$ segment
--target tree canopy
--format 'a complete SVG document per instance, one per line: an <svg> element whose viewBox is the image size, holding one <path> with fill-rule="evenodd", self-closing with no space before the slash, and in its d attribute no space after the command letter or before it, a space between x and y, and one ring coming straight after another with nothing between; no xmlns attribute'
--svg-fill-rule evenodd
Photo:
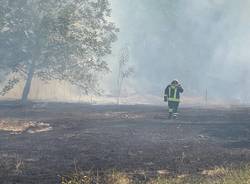
<svg viewBox="0 0 250 184"><path fill-rule="evenodd" d="M97 83L96 74L108 70L107 64L103 59L106 55L111 53L111 44L117 39L116 34L118 30L113 22L111 22L111 10L108 0L0 0L0 7L0 69L4 74L2 79L7 80L4 76L8 76L13 73L18 74L7 83L2 92L4 94L23 78L26 82L23 94L23 98L27 100L32 78L36 77L42 80L64 80L69 82L82 88L85 93L95 89Z"/></svg>

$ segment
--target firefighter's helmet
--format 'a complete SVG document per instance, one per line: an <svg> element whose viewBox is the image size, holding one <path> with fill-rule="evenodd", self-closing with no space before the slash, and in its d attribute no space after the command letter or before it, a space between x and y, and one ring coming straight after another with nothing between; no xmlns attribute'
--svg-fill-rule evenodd
<svg viewBox="0 0 250 184"><path fill-rule="evenodd" d="M174 80L173 80L171 84L175 85L179 84L178 80L176 79Z"/></svg>

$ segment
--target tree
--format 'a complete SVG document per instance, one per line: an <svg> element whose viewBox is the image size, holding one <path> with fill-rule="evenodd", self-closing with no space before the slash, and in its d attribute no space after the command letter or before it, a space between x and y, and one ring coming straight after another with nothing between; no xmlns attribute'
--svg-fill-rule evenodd
<svg viewBox="0 0 250 184"><path fill-rule="evenodd" d="M117 104L121 103L120 102L120 99L122 87L123 85L124 79L129 77L134 73L134 69L131 67L129 67L127 66L129 61L129 51L128 47L125 47L121 49L119 60L118 79L117 77L117 81L118 90L117 99Z"/></svg>
<svg viewBox="0 0 250 184"><path fill-rule="evenodd" d="M64 80L69 82L74 85L79 86L86 94L91 90L96 90L97 78L97 74L109 70L107 63L103 60L104 56L111 53L111 45L116 39L116 33L118 30L112 22L110 22L111 10L108 0L0 0L0 59L1 73L5 72L4 76L10 76L15 73L15 77L9 79L7 84L2 91L3 96L20 81L26 80L21 100L24 104L28 100L28 96L30 91L32 80L35 77L45 81L56 80Z"/></svg>

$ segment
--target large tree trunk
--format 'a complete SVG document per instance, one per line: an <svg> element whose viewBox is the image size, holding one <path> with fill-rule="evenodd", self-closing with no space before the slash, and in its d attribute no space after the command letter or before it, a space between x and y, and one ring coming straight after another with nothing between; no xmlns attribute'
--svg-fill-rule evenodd
<svg viewBox="0 0 250 184"><path fill-rule="evenodd" d="M28 102L28 98L31 86L32 81L34 74L34 70L35 68L34 63L32 63L29 69L27 79L26 78L25 86L24 86L21 100L21 104L26 104Z"/></svg>

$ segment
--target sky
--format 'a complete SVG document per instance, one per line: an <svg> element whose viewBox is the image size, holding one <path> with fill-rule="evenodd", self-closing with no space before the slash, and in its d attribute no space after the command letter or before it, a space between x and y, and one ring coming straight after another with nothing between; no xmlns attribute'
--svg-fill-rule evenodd
<svg viewBox="0 0 250 184"><path fill-rule="evenodd" d="M210 99L219 99L249 103L250 99L248 92L250 89L250 53L248 49L250 45L250 0L244 0L170 0L111 0L112 10L112 19L120 29L118 36L118 40L113 47L113 53L108 60L112 71L103 82L110 91L115 91L117 71L118 66L117 62L119 53L122 47L129 47L130 65L135 68L135 72L134 76L127 80L123 89L126 93L160 95L168 83L175 79L179 79L184 87L186 96L203 96L207 90Z"/></svg>

